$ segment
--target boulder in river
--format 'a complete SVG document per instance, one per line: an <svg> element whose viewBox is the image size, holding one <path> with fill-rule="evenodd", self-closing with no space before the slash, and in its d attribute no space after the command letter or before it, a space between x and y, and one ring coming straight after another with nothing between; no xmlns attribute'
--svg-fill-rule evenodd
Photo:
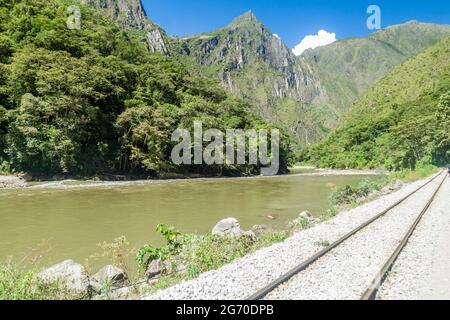
<svg viewBox="0 0 450 320"><path fill-rule="evenodd" d="M51 283L57 283L67 289L71 294L78 295L89 294L91 289L89 278L89 276L85 268L81 265L71 260L67 260L63 262L55 265L42 271L39 276L43 281Z"/></svg>
<svg viewBox="0 0 450 320"><path fill-rule="evenodd" d="M228 218L223 220L222 220L216 224L212 231L213 236L214 235L225 236L233 236L237 238L239 238L243 236L244 232L241 228L240 224L238 220L234 218Z"/></svg>
<svg viewBox="0 0 450 320"><path fill-rule="evenodd" d="M121 287L129 285L128 279L126 273L121 269L111 265L108 265L103 268L94 275L91 280L92 285L97 289L106 283L114 287Z"/></svg>

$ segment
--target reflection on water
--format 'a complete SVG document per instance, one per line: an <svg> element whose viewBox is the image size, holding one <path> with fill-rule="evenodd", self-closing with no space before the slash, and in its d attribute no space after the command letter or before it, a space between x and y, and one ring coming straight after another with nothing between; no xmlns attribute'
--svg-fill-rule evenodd
<svg viewBox="0 0 450 320"><path fill-rule="evenodd" d="M96 244L103 241L111 241L123 234L136 248L145 243L156 245L161 244L161 238L153 231L156 224L163 223L172 225L184 232L193 232L204 233L210 231L216 222L226 217L236 217L245 229L257 224L265 224L273 226L283 226L303 210L308 210L317 215L326 210L329 195L333 188L347 184L355 184L368 177L358 176L324 177L306 176L283 176L269 178L194 180L169 181L135 185L89 188L52 189L44 188L0 191L0 261L9 256L21 257L43 240L49 240L52 248L46 263L54 263L68 258L83 262L86 257L97 251ZM277 217L271 221L268 216Z"/></svg>

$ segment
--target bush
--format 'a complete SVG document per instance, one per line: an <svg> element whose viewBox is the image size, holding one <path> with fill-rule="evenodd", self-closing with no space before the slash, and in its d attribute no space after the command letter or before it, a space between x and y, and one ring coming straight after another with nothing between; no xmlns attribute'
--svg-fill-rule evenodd
<svg viewBox="0 0 450 320"><path fill-rule="evenodd" d="M359 199L369 196L372 192L381 190L390 180L387 178L380 178L382 179L370 180L366 180L360 183L356 186L347 185L344 187L334 191L331 195L331 204L334 206L341 206L345 205L356 204Z"/></svg>
<svg viewBox="0 0 450 320"><path fill-rule="evenodd" d="M176 270L178 266L184 265L186 272L186 278L191 279L206 271L217 269L233 261L259 249L285 240L296 228L289 228L288 230L274 231L269 231L260 235L256 240L246 236L240 238L219 236L210 234L203 235L187 234L182 234L173 228L165 225L158 225L156 230L162 234L167 243L163 246L158 248L148 245L141 248L137 253L136 260L141 271L145 271L150 263L155 260L160 259L172 267L171 270Z"/></svg>
<svg viewBox="0 0 450 320"><path fill-rule="evenodd" d="M54 300L71 299L70 295L65 290L61 288L55 283L51 284L45 283L37 277L35 273L31 271L27 272L12 264L0 264L0 300Z"/></svg>

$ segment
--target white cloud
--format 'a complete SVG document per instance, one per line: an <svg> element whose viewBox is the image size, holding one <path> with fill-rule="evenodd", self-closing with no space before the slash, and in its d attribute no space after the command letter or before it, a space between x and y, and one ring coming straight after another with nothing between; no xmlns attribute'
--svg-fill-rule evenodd
<svg viewBox="0 0 450 320"><path fill-rule="evenodd" d="M277 34L273 34L273 36L280 40L281 40L281 37Z"/></svg>
<svg viewBox="0 0 450 320"><path fill-rule="evenodd" d="M330 44L336 41L336 34L334 33L330 33L324 30L319 30L321 31L318 31L317 35L309 35L304 38L301 42L292 49L295 55L298 56L302 54L305 50L314 48Z"/></svg>

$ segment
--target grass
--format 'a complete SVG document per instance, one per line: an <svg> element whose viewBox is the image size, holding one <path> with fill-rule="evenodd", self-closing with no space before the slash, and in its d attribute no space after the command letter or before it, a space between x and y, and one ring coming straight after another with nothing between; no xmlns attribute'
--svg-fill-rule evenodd
<svg viewBox="0 0 450 320"><path fill-rule="evenodd" d="M411 170L407 169L392 174L393 178L399 179L406 182L417 181L415 180L423 179L433 174L437 173L440 169L440 168L430 164L424 164L426 165L421 165L416 168L415 170Z"/></svg>
<svg viewBox="0 0 450 320"><path fill-rule="evenodd" d="M345 185L345 187L335 190L331 195L331 203L333 207L351 206L355 206L359 204L361 200L366 198L375 191L379 191L385 186L392 181L392 177L382 177L382 178L366 180L363 181L356 186Z"/></svg>
<svg viewBox="0 0 450 320"><path fill-rule="evenodd" d="M157 282L145 290L149 294L161 289L167 288L182 281L196 278L201 274L205 272L218 269L232 262L237 259L248 255L260 249L267 247L285 240L296 232L311 227L311 223L304 221L305 219L300 218L292 222L284 230L269 230L259 235L256 240L246 236L240 238L212 235L213 234L200 235L188 234L179 236L175 242L170 242L165 246L161 248L153 248L152 253L156 250L164 253L163 258L165 264L170 266L170 269L174 270L183 265L182 272L175 272L167 270L163 273ZM145 266L140 268L145 269Z"/></svg>
<svg viewBox="0 0 450 320"><path fill-rule="evenodd" d="M9 263L0 264L0 300L65 300L71 298L67 291L62 288L56 283L46 283L39 278L35 272L31 271L26 271L16 265Z"/></svg>
<svg viewBox="0 0 450 320"><path fill-rule="evenodd" d="M398 172L394 172L386 176L375 179L365 180L356 186L352 186L348 185L333 191L330 197L330 207L321 217L323 221L331 219L337 215L342 209L349 208L354 208L366 202L375 198L374 196L376 192L381 190L386 186L397 180L408 183L429 177L429 176L438 172L441 168L428 164L420 165L414 170L403 170Z"/></svg>

